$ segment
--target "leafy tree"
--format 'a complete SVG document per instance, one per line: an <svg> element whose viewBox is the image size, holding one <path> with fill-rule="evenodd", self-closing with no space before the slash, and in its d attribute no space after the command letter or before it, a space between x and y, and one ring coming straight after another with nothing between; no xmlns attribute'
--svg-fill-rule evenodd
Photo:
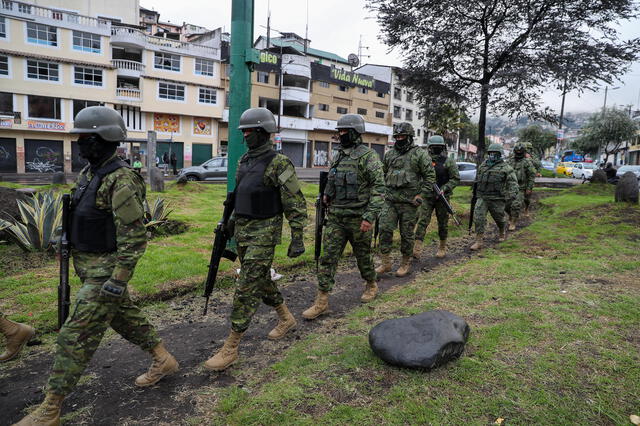
<svg viewBox="0 0 640 426"><path fill-rule="evenodd" d="M592 115L587 124L583 127L581 136L573 143L573 147L588 153L604 152L606 162L609 156L618 152L624 142L629 140L634 137L639 129L638 123L630 117L626 110L618 109L605 109L602 113Z"/></svg>
<svg viewBox="0 0 640 426"><path fill-rule="evenodd" d="M469 106L479 107L480 113L478 126L479 158L483 155L487 109L512 116L526 115L534 119L555 120L554 111L540 108L540 90L554 84L563 91L593 89L602 82L609 83L624 73L640 51L640 40L621 41L617 30L612 28L613 23L638 17L640 13L634 0L483 0L471 2L456 0L367 0L368 7L376 12L386 45L399 50L404 58L404 83L412 86L418 97L431 103L444 102L457 104L463 101Z"/></svg>
<svg viewBox="0 0 640 426"><path fill-rule="evenodd" d="M459 109L449 104L443 103L429 115L428 122L429 128L434 130L438 134L442 135L450 144L455 142L455 133L461 128L461 113Z"/></svg>
<svg viewBox="0 0 640 426"><path fill-rule="evenodd" d="M544 152L549 148L555 146L556 142L556 136L554 132L548 129L544 129L539 125L531 125L525 128L519 129L517 133L519 141L524 142L530 142L533 146L534 149L540 158L544 158Z"/></svg>

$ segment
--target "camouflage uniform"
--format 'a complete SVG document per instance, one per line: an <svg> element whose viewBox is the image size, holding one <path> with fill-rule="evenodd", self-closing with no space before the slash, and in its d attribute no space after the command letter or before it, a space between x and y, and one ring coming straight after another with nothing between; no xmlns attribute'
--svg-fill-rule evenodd
<svg viewBox="0 0 640 426"><path fill-rule="evenodd" d="M371 149L362 144L362 139L358 138L354 147L340 150L336 160L331 163L325 194L331 202L328 212L328 218L323 237L323 253L320 259L318 278L320 292L330 292L334 286L337 264L347 242L351 244L362 278L368 282L376 281L376 276L371 251L371 231L365 232L359 231L362 220L373 224L383 206L384 181L382 164L377 154Z"/></svg>
<svg viewBox="0 0 640 426"><path fill-rule="evenodd" d="M401 243L401 252L403 256L411 256L413 252L414 240L414 228L416 223L419 208L414 203L414 198L418 195L432 194L433 190L432 186L435 181L435 174L428 152L412 144L404 149L398 149L397 142L393 149L388 151L384 156L383 167L385 178L385 205L380 218L380 253L385 254L390 253L394 229L398 226L400 231Z"/></svg>
<svg viewBox="0 0 640 426"><path fill-rule="evenodd" d="M478 169L476 180L477 190L477 201L474 212L474 221L476 234L482 235L485 231L487 211L493 218L500 231L504 232L506 223L505 216L505 208L506 200L513 200L517 197L518 191L518 185L517 178L513 169L504 160L500 160L492 165L488 165L486 161L482 163Z"/></svg>
<svg viewBox="0 0 640 426"><path fill-rule="evenodd" d="M283 216L280 214L271 218L263 219L235 218L235 238L238 244L238 253L241 264L241 268L234 297L231 318L232 329L240 334L246 330L261 301L270 306L275 307L283 304L283 298L275 283L271 279L270 271L274 255L275 246L281 243ZM306 203L291 160L283 154L277 154L266 168L263 179L264 185L279 188L284 213L292 229L303 229L307 220ZM270 142L247 153L241 160L252 162L255 157L274 149Z"/></svg>
<svg viewBox="0 0 640 426"><path fill-rule="evenodd" d="M533 145L529 142L524 144L527 150L528 158L531 162L535 170L534 179L536 175L540 174L542 168L542 164L540 160L533 150ZM531 201L532 192L524 195L524 206L527 212L528 211Z"/></svg>
<svg viewBox="0 0 640 426"><path fill-rule="evenodd" d="M517 221L524 205L524 201L527 193L533 189L535 181L535 177L536 171L532 161L528 158L522 158L518 159L513 156L507 163L513 168L517 178L519 190L517 196L513 202L507 201L505 209L513 222Z"/></svg>
<svg viewBox="0 0 640 426"><path fill-rule="evenodd" d="M77 295L69 317L60 331L53 370L48 382L48 391L58 395L66 395L71 392L99 344L109 325L124 338L148 352L161 342L157 332L131 300L127 290L119 297L106 296L101 293L102 285L109 280L124 285L131 279L137 262L143 254L147 244L146 229L143 223L143 202L146 190L142 177L128 167L122 167L104 177L96 195L96 208L112 212L116 229L117 251L110 253L91 253L72 250L75 269L83 284ZM91 167L86 167L79 176L73 191L80 185L92 179L93 175ZM114 159L115 155L105 163Z"/></svg>

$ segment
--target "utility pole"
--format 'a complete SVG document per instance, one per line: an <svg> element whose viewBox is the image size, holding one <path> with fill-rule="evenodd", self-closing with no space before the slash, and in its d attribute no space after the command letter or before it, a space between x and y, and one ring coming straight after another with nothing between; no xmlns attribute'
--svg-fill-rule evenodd
<svg viewBox="0 0 640 426"><path fill-rule="evenodd" d="M567 77L565 73L563 82L562 97L561 108L559 120L559 128L555 150L554 163L554 175L556 174L555 170L559 161L560 157L559 153L561 148L561 135L562 133L564 115L565 99L567 91Z"/></svg>
<svg viewBox="0 0 640 426"><path fill-rule="evenodd" d="M235 175L239 159L246 150L241 132L237 129L241 114L250 107L251 93L251 63L259 62L256 53L253 49L254 0L232 0L231 44L230 57L230 83L228 137L228 157L227 190L232 192L235 188Z"/></svg>

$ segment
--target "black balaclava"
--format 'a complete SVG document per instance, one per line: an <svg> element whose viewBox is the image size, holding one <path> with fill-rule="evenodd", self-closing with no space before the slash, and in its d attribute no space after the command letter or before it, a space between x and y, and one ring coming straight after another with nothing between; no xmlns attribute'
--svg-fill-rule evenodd
<svg viewBox="0 0 640 426"><path fill-rule="evenodd" d="M429 152L432 157L437 157L441 155L444 149L444 146L440 145L433 145L428 148Z"/></svg>
<svg viewBox="0 0 640 426"><path fill-rule="evenodd" d="M347 149L352 147L355 146L357 139L359 138L360 134L353 129L349 128L347 133L339 135L340 142L342 150L343 149Z"/></svg>
<svg viewBox="0 0 640 426"><path fill-rule="evenodd" d="M514 158L517 159L521 159L525 157L525 150L515 150L514 153Z"/></svg>
<svg viewBox="0 0 640 426"><path fill-rule="evenodd" d="M91 164L92 168L96 168L113 155L115 152L119 143L104 140L99 134L89 134L81 136L78 140L79 153L81 157L85 158Z"/></svg>
<svg viewBox="0 0 640 426"><path fill-rule="evenodd" d="M394 145L400 152L404 152L406 150L412 145L413 141L413 137L409 135L405 135L405 139L395 139L395 145Z"/></svg>
<svg viewBox="0 0 640 426"><path fill-rule="evenodd" d="M260 147L265 144L269 141L269 133L265 132L262 128L255 128L250 134L245 137L245 141L249 150L252 150Z"/></svg>

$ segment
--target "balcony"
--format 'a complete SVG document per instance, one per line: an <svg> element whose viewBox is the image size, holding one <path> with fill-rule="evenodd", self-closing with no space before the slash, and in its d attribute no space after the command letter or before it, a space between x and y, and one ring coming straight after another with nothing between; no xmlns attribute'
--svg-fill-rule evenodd
<svg viewBox="0 0 640 426"><path fill-rule="evenodd" d="M215 59L220 59L220 53L218 48L181 41L148 35L137 29L122 27L111 27L111 42L114 44L142 48L150 50L171 52L172 53L193 55Z"/></svg>
<svg viewBox="0 0 640 426"><path fill-rule="evenodd" d="M284 115L280 117L280 124L281 128L286 129L311 130L314 128L312 119L298 117L284 116Z"/></svg>
<svg viewBox="0 0 640 426"><path fill-rule="evenodd" d="M117 70L117 74L121 76L130 77L140 77L144 73L145 69L145 65L139 62L129 60L117 59L112 59L112 64Z"/></svg>
<svg viewBox="0 0 640 426"><path fill-rule="evenodd" d="M116 97L121 100L138 101L142 101L141 91L140 89L126 88L116 88Z"/></svg>
<svg viewBox="0 0 640 426"><path fill-rule="evenodd" d="M2 0L0 3L0 13L6 15L12 16L34 21L40 23L44 23L58 27L74 29L84 29L91 28L92 32L108 36L111 25L109 21L79 14L72 12L45 7L13 0Z"/></svg>
<svg viewBox="0 0 640 426"><path fill-rule="evenodd" d="M309 103L310 99L310 94L308 90L303 88L297 87L282 87L282 100L288 100L306 103Z"/></svg>
<svg viewBox="0 0 640 426"><path fill-rule="evenodd" d="M306 57L298 55L284 54L282 58L283 71L289 74L305 77L308 79L311 78L311 73L310 60Z"/></svg>

